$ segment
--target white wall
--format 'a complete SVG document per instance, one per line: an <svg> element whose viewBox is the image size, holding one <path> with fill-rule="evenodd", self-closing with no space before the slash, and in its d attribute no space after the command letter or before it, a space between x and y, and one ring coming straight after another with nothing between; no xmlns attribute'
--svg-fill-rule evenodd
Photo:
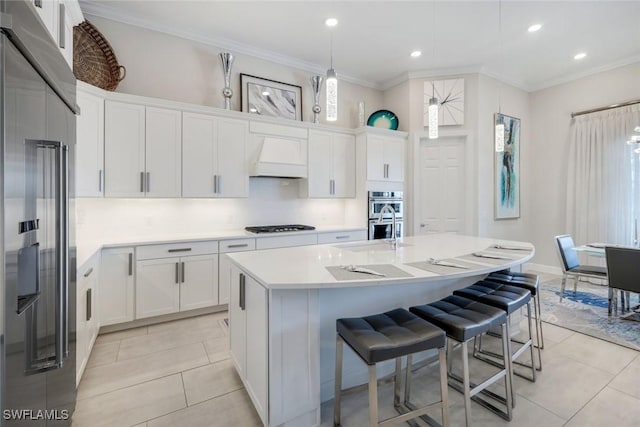
<svg viewBox="0 0 640 427"><path fill-rule="evenodd" d="M126 67L127 75L117 88L119 92L179 101L221 108L225 107L222 92L224 85L223 71L218 54L223 50L219 48L170 35L94 16L88 16L89 21L101 31L113 48L120 64ZM304 121L313 121L313 97L310 79L313 74L271 62L240 54L234 54L235 59L232 68L231 86L234 92L231 105L232 110L241 111L240 73L247 74L296 85L302 86L302 113ZM357 104L362 99L365 103L366 115L383 107L382 91L339 81L339 116L334 125L349 128L357 127ZM322 107L321 123L325 123L324 83L320 103Z"/></svg>
<svg viewBox="0 0 640 427"><path fill-rule="evenodd" d="M535 263L559 266L553 240L553 236L566 233L565 222L566 179L565 168L568 152L567 146L572 112L605 106L625 101L640 99L640 62L535 92L530 94L531 124L531 142L532 148L529 159L531 171L531 209L530 239L536 246ZM587 242L575 242L581 244Z"/></svg>

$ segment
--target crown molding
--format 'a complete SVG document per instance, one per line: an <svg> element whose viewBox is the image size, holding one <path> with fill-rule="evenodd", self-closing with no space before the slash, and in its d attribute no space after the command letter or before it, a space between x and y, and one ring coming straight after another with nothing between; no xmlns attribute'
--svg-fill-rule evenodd
<svg viewBox="0 0 640 427"><path fill-rule="evenodd" d="M165 27L146 19L142 19L124 14L114 8L103 3L86 2L81 0L80 5L84 14L98 17L178 37L211 46L260 59L294 68L314 74L321 75L326 73L326 66L302 60L272 51L220 37L211 37L182 29ZM339 80L382 91L380 84L338 72Z"/></svg>

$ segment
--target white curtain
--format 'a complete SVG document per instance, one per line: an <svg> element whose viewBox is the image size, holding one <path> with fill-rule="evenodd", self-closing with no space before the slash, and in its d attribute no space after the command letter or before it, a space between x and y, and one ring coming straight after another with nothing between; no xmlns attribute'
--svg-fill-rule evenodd
<svg viewBox="0 0 640 427"><path fill-rule="evenodd" d="M636 218L640 223L640 154L632 152L639 144L629 145L625 143L634 133L634 127L640 126L640 105L635 105L579 116L573 119L570 130L569 153L567 169L567 215L566 219L567 231L573 235L576 245L592 242L605 242L631 245L633 238L633 225Z"/></svg>

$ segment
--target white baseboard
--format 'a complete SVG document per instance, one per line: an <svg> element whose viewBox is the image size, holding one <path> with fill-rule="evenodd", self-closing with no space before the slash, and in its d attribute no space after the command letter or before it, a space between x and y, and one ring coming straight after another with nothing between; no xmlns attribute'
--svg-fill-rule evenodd
<svg viewBox="0 0 640 427"><path fill-rule="evenodd" d="M544 273L552 274L562 276L562 270L560 267L542 264L530 263L526 263L523 270L528 271L532 270Z"/></svg>

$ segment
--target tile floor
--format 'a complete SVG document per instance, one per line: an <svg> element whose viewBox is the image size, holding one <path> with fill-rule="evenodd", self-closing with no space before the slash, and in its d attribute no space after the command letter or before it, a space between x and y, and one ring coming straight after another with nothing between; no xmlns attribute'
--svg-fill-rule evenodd
<svg viewBox="0 0 640 427"><path fill-rule="evenodd" d="M208 426L251 427L260 425L257 415L228 357L226 330L220 322L227 313L218 313L99 336L78 391L77 409L73 417L73 427L92 426ZM640 418L640 352L635 351L548 324L544 324L545 348L543 352L543 368L535 384L516 377L517 401L513 421L509 424L473 402L472 409L474 426L617 426L638 426ZM344 395L342 426L367 426L367 393L364 389ZM438 399L437 370L427 367L414 374L413 395L418 402ZM464 409L461 395L450 388L451 426L464 426ZM393 416L391 384L380 386L380 410L382 416ZM332 426L332 401L322 404L322 426ZM489 372L483 363L475 361L471 372Z"/></svg>

